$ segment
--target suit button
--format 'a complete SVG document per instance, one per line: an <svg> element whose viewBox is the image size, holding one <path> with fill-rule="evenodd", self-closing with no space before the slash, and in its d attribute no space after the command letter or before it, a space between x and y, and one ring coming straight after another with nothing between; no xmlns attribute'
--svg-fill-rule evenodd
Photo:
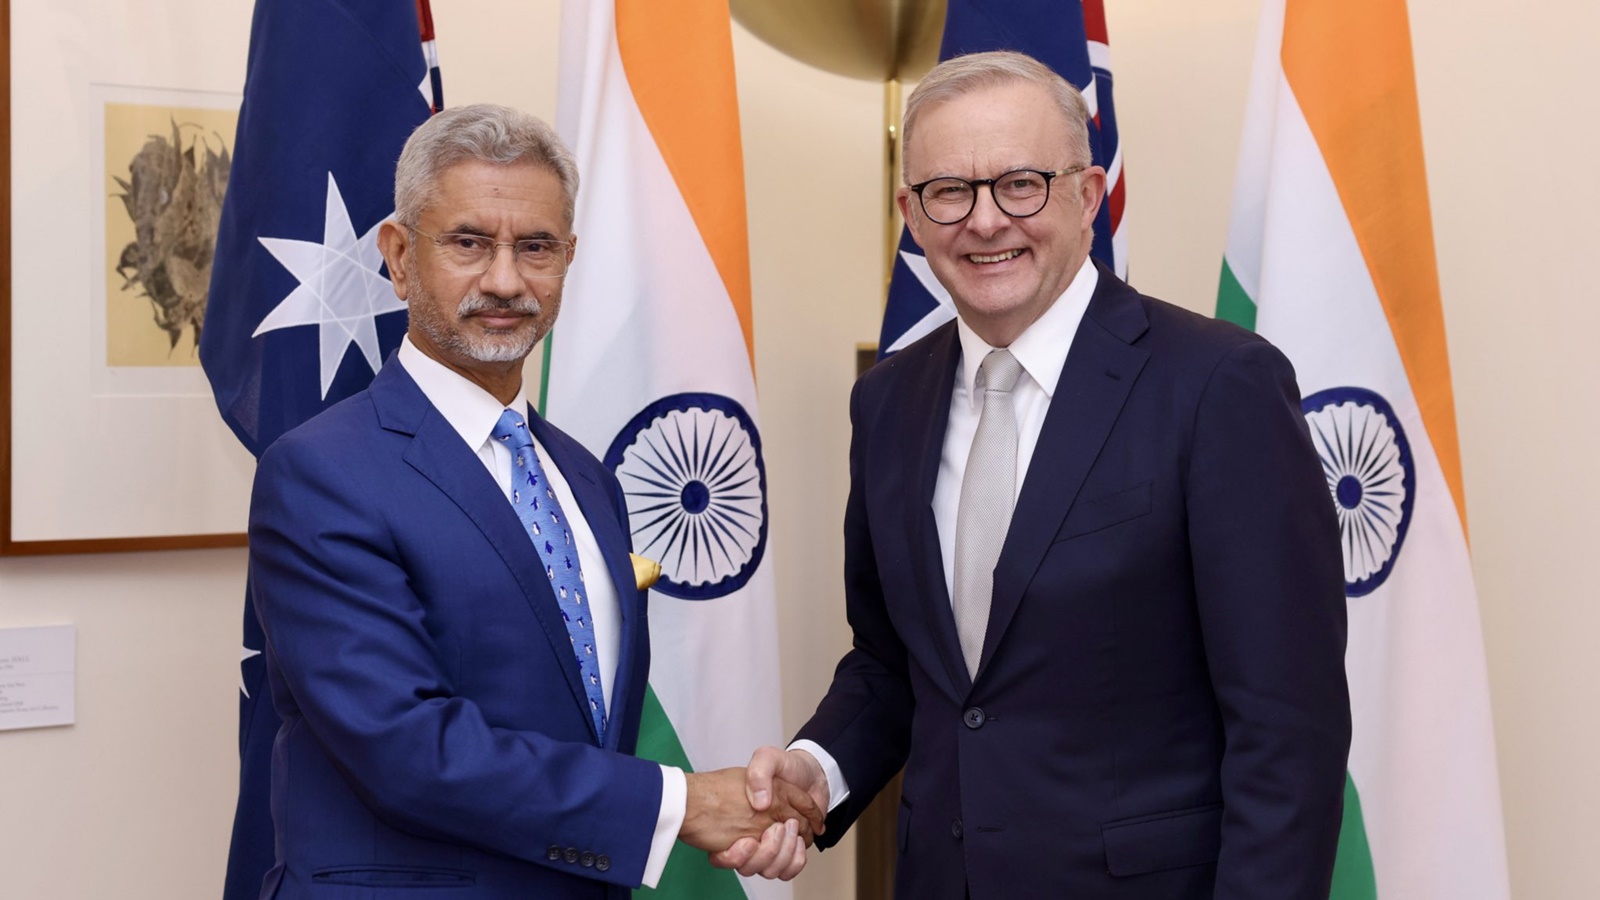
<svg viewBox="0 0 1600 900"><path fill-rule="evenodd" d="M963 716L963 722L970 729L976 730L982 727L985 723L987 717L983 710L977 707L973 707L966 710Z"/></svg>
<svg viewBox="0 0 1600 900"><path fill-rule="evenodd" d="M608 871L611 866L611 861L607 855L601 854L596 857L595 862L595 867L598 871L603 872Z"/></svg>
<svg viewBox="0 0 1600 900"><path fill-rule="evenodd" d="M950 829L952 837L957 840L962 840L963 836L963 826L961 820L957 819L952 821Z"/></svg>
<svg viewBox="0 0 1600 900"><path fill-rule="evenodd" d="M559 861L562 857L563 853L562 848L558 845L551 845L547 850L547 859L552 862Z"/></svg>
<svg viewBox="0 0 1600 900"><path fill-rule="evenodd" d="M564 858L567 863L576 863L579 859L579 852L576 848L568 847L564 853Z"/></svg>
<svg viewBox="0 0 1600 900"><path fill-rule="evenodd" d="M595 865L596 859L594 853L585 851L580 858L580 865L586 868L591 868Z"/></svg>

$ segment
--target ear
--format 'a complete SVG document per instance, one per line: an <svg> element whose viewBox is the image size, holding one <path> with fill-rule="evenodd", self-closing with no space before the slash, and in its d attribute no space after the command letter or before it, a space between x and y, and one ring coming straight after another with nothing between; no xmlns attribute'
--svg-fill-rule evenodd
<svg viewBox="0 0 1600 900"><path fill-rule="evenodd" d="M914 241L918 247L925 247L918 234L925 223L921 220L919 205L911 200L913 193L908 187L900 187L896 193L896 202L902 217Z"/></svg>
<svg viewBox="0 0 1600 900"><path fill-rule="evenodd" d="M1080 181L1079 192L1083 210L1082 228L1087 233L1092 230L1094 221L1106 193L1106 174L1104 169L1096 164L1084 170L1079 176Z"/></svg>
<svg viewBox="0 0 1600 900"><path fill-rule="evenodd" d="M392 286L397 296L402 300L408 300L409 285L417 274L408 268L407 250L412 243L410 230L391 219L382 222L377 239L378 247L384 259Z"/></svg>

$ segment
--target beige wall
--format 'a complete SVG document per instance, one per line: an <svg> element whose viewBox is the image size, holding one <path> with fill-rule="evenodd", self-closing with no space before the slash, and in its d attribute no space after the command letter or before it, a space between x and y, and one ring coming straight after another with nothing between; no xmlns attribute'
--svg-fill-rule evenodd
<svg viewBox="0 0 1600 900"><path fill-rule="evenodd" d="M1420 97L1459 414L1474 563L1483 611L1513 886L1519 898L1600 897L1600 876L1579 863L1600 839L1591 811L1600 794L1600 770L1594 749L1600 738L1600 664L1594 639L1600 632L1600 591L1587 567L1598 535L1594 514L1600 502L1600 355L1593 349L1600 330L1600 299L1591 267L1600 241L1600 171L1594 163L1600 132L1590 86L1600 75L1594 35L1600 34L1600 5L1576 0L1507 7L1481 0L1465 3L1432 0L1414 11Z"/></svg>
<svg viewBox="0 0 1600 900"><path fill-rule="evenodd" d="M1499 745L1514 894L1532 900L1580 900L1600 894L1600 879L1574 863L1600 836L1588 810L1600 803L1600 773L1590 749L1600 737L1590 636L1600 632L1600 611L1581 567L1600 497L1597 354L1584 351L1600 320L1583 264L1600 242L1600 177L1592 158L1600 133L1585 86L1600 76L1592 36L1600 32L1600 10L1584 0L1556 0L1511 14L1492 0L1411 0L1418 78ZM79 626L78 726L0 735L0 896L25 900L213 898L220 886L235 779L234 721L242 550L0 561L0 627L73 621ZM875 340L880 298L880 88L806 69L736 29L756 304L756 344L773 508L773 563L781 586L785 724L798 726L823 689L847 638L838 591L839 519L845 489L846 403L855 343ZM1128 174L1134 280L1142 289L1197 309L1210 309L1221 254L1258 0L1121 0L1108 6ZM436 0L448 101L497 100L554 115L558 1ZM798 900L850 897L850 849L817 857L796 888Z"/></svg>

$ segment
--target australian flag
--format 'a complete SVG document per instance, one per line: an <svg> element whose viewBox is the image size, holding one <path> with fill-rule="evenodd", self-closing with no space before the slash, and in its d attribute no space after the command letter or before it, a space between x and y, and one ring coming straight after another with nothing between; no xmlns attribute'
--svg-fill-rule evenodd
<svg viewBox="0 0 1600 900"><path fill-rule="evenodd" d="M442 102L427 0L258 0L254 10L245 84L230 178L221 218L199 355L224 419L247 448L257 456L277 437L333 403L364 388L404 334L407 318L386 277L376 245L377 226L393 213L393 170L404 141ZM240 711L240 783L223 900L254 900L275 858L269 796L271 747L279 724L265 683L262 636L248 591L245 598Z"/></svg>
<svg viewBox="0 0 1600 900"><path fill-rule="evenodd" d="M1010 50L1026 53L1045 63L1083 92L1090 114L1089 133L1094 162L1107 171L1107 194L1094 224L1092 255L1126 278L1126 237L1121 227L1125 196L1123 166L1112 98L1112 85L1103 0L948 0L940 60L979 51ZM929 265L907 231L903 229L892 275L879 342L880 359L901 349L955 317L949 293L935 280Z"/></svg>

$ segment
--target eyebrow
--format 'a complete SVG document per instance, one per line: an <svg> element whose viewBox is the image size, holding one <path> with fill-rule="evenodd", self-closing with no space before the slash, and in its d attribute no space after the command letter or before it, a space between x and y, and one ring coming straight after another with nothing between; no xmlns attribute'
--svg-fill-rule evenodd
<svg viewBox="0 0 1600 900"><path fill-rule="evenodd" d="M494 235L480 227L468 224L462 224L448 229L442 233L455 234L465 234L493 239ZM518 235L513 239L518 242L532 240L564 240L564 238L545 230L541 230L528 234Z"/></svg>
<svg viewBox="0 0 1600 900"><path fill-rule="evenodd" d="M935 174L922 181L930 181L945 178L953 178L965 181L983 181L1000 177L1000 176L1020 171L1047 172L1053 171L1052 167L1028 164L1022 165L1013 165L995 172L985 178L969 178L963 175L947 174Z"/></svg>

